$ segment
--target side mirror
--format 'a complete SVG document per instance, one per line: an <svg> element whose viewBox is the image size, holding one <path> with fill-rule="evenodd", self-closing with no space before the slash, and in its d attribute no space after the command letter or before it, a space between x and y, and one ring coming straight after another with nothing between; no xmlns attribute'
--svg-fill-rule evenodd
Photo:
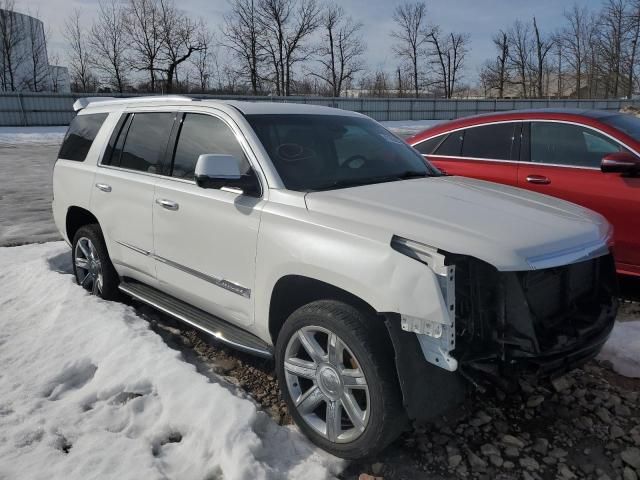
<svg viewBox="0 0 640 480"><path fill-rule="evenodd" d="M628 152L617 152L606 155L601 162L601 171L605 173L619 173L632 175L640 172L640 159L634 155Z"/></svg>
<svg viewBox="0 0 640 480"><path fill-rule="evenodd" d="M197 185L202 188L220 189L226 187L241 190L243 194L255 196L260 196L260 184L255 174L252 170L246 174L241 174L239 166L239 162L233 155L217 154L203 154L198 157L195 168L195 180Z"/></svg>

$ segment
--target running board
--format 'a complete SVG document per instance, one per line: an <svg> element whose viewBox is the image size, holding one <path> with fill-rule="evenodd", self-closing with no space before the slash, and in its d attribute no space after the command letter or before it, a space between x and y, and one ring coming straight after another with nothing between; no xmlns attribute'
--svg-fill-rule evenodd
<svg viewBox="0 0 640 480"><path fill-rule="evenodd" d="M269 357L273 355L271 346L256 336L229 323L145 284L134 281L121 279L119 286L120 291L169 315L213 336L218 340L232 347L258 356Z"/></svg>

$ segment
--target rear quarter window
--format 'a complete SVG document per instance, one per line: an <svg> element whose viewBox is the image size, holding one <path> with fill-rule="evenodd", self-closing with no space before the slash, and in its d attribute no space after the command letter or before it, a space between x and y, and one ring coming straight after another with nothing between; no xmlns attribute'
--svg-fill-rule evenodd
<svg viewBox="0 0 640 480"><path fill-rule="evenodd" d="M424 155L428 155L433 153L434 151L440 144L448 134L443 134L423 141L414 145L414 148Z"/></svg>
<svg viewBox="0 0 640 480"><path fill-rule="evenodd" d="M57 158L68 160L83 162L86 158L88 152L96 136L108 115L107 113L97 113L91 114L77 115L72 121L66 134Z"/></svg>

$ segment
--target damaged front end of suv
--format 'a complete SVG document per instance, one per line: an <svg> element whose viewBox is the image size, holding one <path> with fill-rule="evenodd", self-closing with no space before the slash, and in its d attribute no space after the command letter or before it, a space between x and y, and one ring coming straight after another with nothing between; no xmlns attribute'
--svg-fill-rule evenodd
<svg viewBox="0 0 640 480"><path fill-rule="evenodd" d="M474 257L448 253L425 245L395 237L391 244L394 249L428 265L438 277L443 297L449 310L449 325L437 325L405 318L397 314L387 315L387 325L396 351L396 364L407 412L412 419L427 420L445 412L457 404L473 386L480 389L489 383L509 391L523 375L549 379L566 373L596 356L611 333L617 311L617 282L613 257L608 250L592 251L584 258L559 266L546 266L539 261L526 271L500 271L491 265Z"/></svg>

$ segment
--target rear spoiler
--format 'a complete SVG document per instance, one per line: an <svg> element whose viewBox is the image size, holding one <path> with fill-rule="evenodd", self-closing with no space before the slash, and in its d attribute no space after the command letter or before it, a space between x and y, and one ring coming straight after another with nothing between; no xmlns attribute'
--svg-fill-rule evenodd
<svg viewBox="0 0 640 480"><path fill-rule="evenodd" d="M91 103L99 102L104 101L115 100L115 97L84 97L76 100L73 105L73 109L77 112L87 107Z"/></svg>

